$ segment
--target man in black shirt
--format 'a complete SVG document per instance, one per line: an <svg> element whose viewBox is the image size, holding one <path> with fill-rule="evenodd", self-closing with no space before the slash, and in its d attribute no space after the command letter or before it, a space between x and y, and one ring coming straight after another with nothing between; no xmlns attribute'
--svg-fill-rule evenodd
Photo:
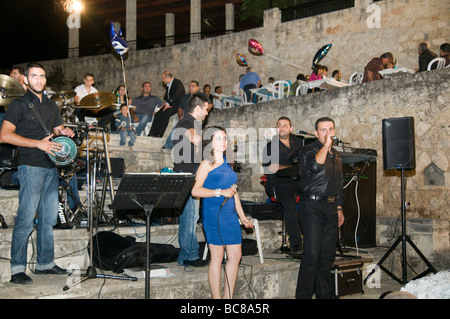
<svg viewBox="0 0 450 319"><path fill-rule="evenodd" d="M64 127L58 106L43 93L46 82L45 68L35 62L25 66L25 83L30 87L24 96L13 101L8 108L0 133L0 141L18 146L18 177L20 186L19 197L19 206L12 237L11 254L11 282L18 284L32 284L32 279L25 274L27 259L27 253L28 239L33 230L36 216L38 220L36 226L37 235L36 244L37 261L34 274L66 274L65 270L57 266L54 261L53 227L56 223L58 210L58 170L46 155L61 151L62 145L51 141L52 135L65 135L71 137L75 136L72 130Z"/></svg>
<svg viewBox="0 0 450 319"><path fill-rule="evenodd" d="M344 221L344 217L342 209L343 201L343 185L342 164L340 156L332 147L332 138L335 134L334 121L330 118L325 117L317 120L315 126L315 134L317 140L302 149L300 161L301 169L300 189L301 193L300 208L301 213L300 217L303 234L304 253L299 272L296 293L296 298L303 299L311 299L314 292L317 299L332 299L334 288L331 273L331 268L335 260L337 231Z"/></svg>
<svg viewBox="0 0 450 319"><path fill-rule="evenodd" d="M174 145L173 150L174 166L173 171L195 174L198 167L202 160L202 122L208 114L208 99L204 94L196 93L188 100L185 115L177 124L172 134ZM199 257L199 247L196 235L196 228L199 217L199 200L189 195L179 219L179 241L180 251L177 259L178 265L187 265L197 267L206 266L206 263L202 262Z"/></svg>
<svg viewBox="0 0 450 319"><path fill-rule="evenodd" d="M299 187L298 174L293 174L290 176L279 177L275 174L279 171L293 166L298 159L299 150L303 146L300 138L291 134L293 129L289 118L283 116L278 119L277 124L277 130L278 134L267 144L263 153L263 165L267 179L266 191L271 196L276 198L283 208L283 217L285 221L286 229L289 236L291 252L293 257L299 258L301 254L302 242L300 225L299 220L299 213L297 205L297 197L299 194Z"/></svg>

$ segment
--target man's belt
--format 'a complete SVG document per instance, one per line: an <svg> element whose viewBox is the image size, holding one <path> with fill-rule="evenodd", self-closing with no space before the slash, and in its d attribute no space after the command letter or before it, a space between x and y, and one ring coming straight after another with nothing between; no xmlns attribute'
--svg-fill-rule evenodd
<svg viewBox="0 0 450 319"><path fill-rule="evenodd" d="M335 202L335 199L337 199L333 196L326 196L314 194L308 193L304 193L301 195L305 198L311 199L316 201L319 202L331 202L329 203Z"/></svg>

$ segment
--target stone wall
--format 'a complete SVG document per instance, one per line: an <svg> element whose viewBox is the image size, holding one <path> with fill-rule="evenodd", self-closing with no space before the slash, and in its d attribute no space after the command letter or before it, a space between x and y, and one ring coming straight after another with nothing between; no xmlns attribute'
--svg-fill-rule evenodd
<svg viewBox="0 0 450 319"><path fill-rule="evenodd" d="M356 148L368 148L377 150L377 216L392 217L398 216L401 206L401 182L400 173L396 170L383 170L382 133L382 119L411 116L415 119L416 170L406 171L406 201L410 203L407 209L408 218L450 219L448 204L450 200L450 127L448 123L450 116L449 100L450 96L449 90L450 68L444 69L403 76L334 90L318 92L306 95L228 109L211 113L208 123L221 125L228 128L240 128L245 131L251 128L269 128L275 126L277 118L282 115L288 116L293 122L294 131L301 130L313 133L315 120L323 116L330 116L335 120L337 134L341 140ZM242 178L242 187L247 191L261 191L262 187L258 181L262 173L261 163L248 163L243 163ZM266 143L263 135L258 133L259 148ZM432 179L442 181L437 183L431 182L430 175Z"/></svg>
<svg viewBox="0 0 450 319"><path fill-rule="evenodd" d="M386 0L373 3L369 0L355 0L355 7L343 10L282 23L280 11L276 8L265 12L263 27L246 31L169 47L135 51L131 50L126 54L125 65L128 89L132 97L139 95L142 81L151 81L153 85L153 94L163 96L163 89L160 83L161 73L166 69L170 70L187 85L190 80L198 80L201 86L208 83L213 87L219 85L223 87L225 93L229 93L240 75L246 71L236 63L236 53L246 54L248 62L260 75L265 83L270 75L276 78L294 81L298 73L310 74L312 60L318 49L330 42L333 46L321 63L328 66L331 72L335 69L340 69L344 79L348 79L353 72L362 70L369 60L387 51L392 51L398 60L400 66L414 68L418 65L417 46L420 42L429 41L432 50L438 53L440 44L449 41L450 29L450 19L449 0ZM61 66L67 87L60 89L69 89L81 83L86 72L94 73L96 80L95 86L102 91L113 91L123 80L120 58L112 54L50 61L43 62L49 71L55 66ZM247 43L250 38L255 38L261 43L267 56L255 56L248 52ZM379 9L380 27L370 27L370 22L376 13L373 9L368 10L370 4L376 5ZM285 61L300 65L299 69L288 65ZM280 62L269 57L270 54L285 62Z"/></svg>

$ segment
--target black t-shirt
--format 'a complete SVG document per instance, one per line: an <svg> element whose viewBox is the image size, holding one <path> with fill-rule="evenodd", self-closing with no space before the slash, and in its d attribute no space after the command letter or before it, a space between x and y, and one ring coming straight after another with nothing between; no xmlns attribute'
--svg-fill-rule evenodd
<svg viewBox="0 0 450 319"><path fill-rule="evenodd" d="M300 137L290 134L289 139L290 146L289 148L283 143L279 139L278 135L274 136L272 140L267 144L263 152L262 160L262 164L264 169L264 173L268 175L274 174L266 169L272 164L278 164L282 165L291 166L295 164L299 159L299 152L302 147L302 140Z"/></svg>
<svg viewBox="0 0 450 319"><path fill-rule="evenodd" d="M188 129L196 129L197 133L201 134L202 125L201 121L196 121L192 114L186 113L176 126L172 136L174 144L173 150L174 166L173 170L176 172L190 173L195 174L198 167L202 160L201 149L195 146L190 141L184 134Z"/></svg>
<svg viewBox="0 0 450 319"><path fill-rule="evenodd" d="M42 104L36 95L29 90L24 96L11 102L5 115L4 120L9 122L16 126L15 133L23 137L37 140L41 140L47 136L46 131L29 105L31 102L42 119L47 129L53 133L53 128L63 124L59 108L54 101L50 99L44 94L42 98ZM54 164L48 158L44 151L37 148L22 147L18 146L18 165L27 165L41 167L54 167Z"/></svg>

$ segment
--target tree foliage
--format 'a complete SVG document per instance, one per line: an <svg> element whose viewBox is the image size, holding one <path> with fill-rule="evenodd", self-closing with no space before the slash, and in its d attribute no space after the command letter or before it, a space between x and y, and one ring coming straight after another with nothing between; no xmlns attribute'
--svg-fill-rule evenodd
<svg viewBox="0 0 450 319"><path fill-rule="evenodd" d="M241 6L241 12L238 18L242 21L249 19L252 19L262 25L264 15L264 11L271 8L277 7L281 9L289 7L306 1L298 0L244 0Z"/></svg>

